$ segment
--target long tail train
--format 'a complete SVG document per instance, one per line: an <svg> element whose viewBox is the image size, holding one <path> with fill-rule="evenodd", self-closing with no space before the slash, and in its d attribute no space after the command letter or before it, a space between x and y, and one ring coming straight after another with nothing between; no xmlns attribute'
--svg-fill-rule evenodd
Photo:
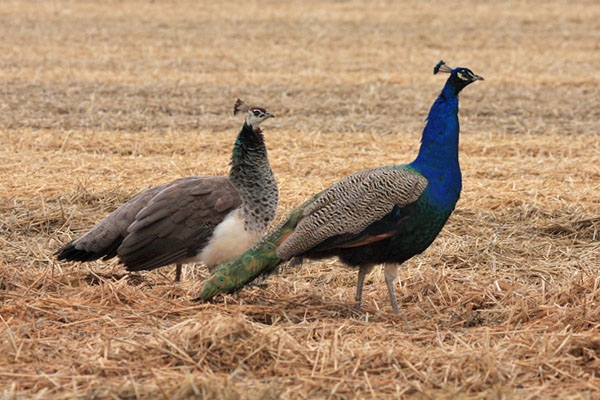
<svg viewBox="0 0 600 400"><path fill-rule="evenodd" d="M289 215L287 219L239 257L229 262L222 264L213 273L209 279L205 282L200 295L195 301L207 301L219 293L231 293L240 289L246 284L260 276L267 275L274 271L279 264L284 261L278 257L276 252L278 247L294 230L302 214L302 207Z"/></svg>

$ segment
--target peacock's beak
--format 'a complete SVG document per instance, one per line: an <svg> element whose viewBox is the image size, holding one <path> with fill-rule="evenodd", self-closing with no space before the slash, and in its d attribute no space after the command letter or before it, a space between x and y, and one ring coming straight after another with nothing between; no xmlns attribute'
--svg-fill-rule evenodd
<svg viewBox="0 0 600 400"><path fill-rule="evenodd" d="M484 81L484 78L481 76L474 74L473 79L473 81L479 80Z"/></svg>

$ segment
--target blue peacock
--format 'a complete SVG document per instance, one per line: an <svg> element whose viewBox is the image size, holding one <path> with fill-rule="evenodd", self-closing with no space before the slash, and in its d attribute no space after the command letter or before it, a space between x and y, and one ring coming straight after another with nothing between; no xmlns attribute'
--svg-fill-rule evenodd
<svg viewBox="0 0 600 400"><path fill-rule="evenodd" d="M482 77L463 67L451 69L441 60L434 68L434 74L440 72L449 73L449 77L430 110L423 133L419 152L415 160L408 164L378 167L361 171L348 176L329 188L317 194L292 212L275 228L269 232L251 248L234 260L216 267L211 277L205 282L198 300L207 300L219 293L235 291L259 276L273 272L279 264L291 259L319 259L336 256L347 265L358 268L358 277L355 307L360 308L365 277L377 265L384 264L384 273L393 313L399 313L394 287L399 265L428 248L448 220L460 196L462 181L458 155L459 143L458 97L461 90Z"/></svg>

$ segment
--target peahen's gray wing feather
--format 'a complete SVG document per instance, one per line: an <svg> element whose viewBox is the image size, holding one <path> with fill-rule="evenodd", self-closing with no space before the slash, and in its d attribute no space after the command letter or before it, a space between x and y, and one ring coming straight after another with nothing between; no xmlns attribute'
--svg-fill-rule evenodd
<svg viewBox="0 0 600 400"><path fill-rule="evenodd" d="M152 198L167 187L170 183L149 188L140 193L122 205L106 217L93 228L81 237L71 242L58 251L59 258L84 261L90 261L103 257L106 259L116 256L116 249L120 244L122 239L127 233L127 229L134 220L139 211L145 207Z"/></svg>
<svg viewBox="0 0 600 400"><path fill-rule="evenodd" d="M217 225L222 222L226 215L241 205L241 195L231 184L227 177L189 177L176 181L155 196L136 216L135 220L127 229L127 235L118 250L119 260L131 270L151 269L179 261L184 258L193 256L206 245Z"/></svg>
<svg viewBox="0 0 600 400"><path fill-rule="evenodd" d="M428 183L427 179L411 168L406 166L382 167L360 171L345 178L323 192L312 201L305 203L301 218L293 232L282 242L277 251L277 255L284 260L303 253L311 249L329 238L339 235L352 234L358 234L369 225L385 216L396 206L402 207L416 201L425 189Z"/></svg>

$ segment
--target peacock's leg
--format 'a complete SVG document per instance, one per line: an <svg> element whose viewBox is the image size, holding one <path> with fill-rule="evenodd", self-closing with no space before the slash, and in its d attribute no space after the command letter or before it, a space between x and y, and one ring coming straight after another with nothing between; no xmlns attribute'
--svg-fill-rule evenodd
<svg viewBox="0 0 600 400"><path fill-rule="evenodd" d="M374 266L370 264L368 265L362 265L359 269L356 294L355 299L356 303L355 304L355 309L360 310L362 299L362 291L364 283L365 277L370 273Z"/></svg>
<svg viewBox="0 0 600 400"><path fill-rule="evenodd" d="M386 264L384 268L384 274L389 294L391 304L394 314L399 315L399 309L397 303L397 299L395 293L394 287L394 283L397 277L398 273L398 269L399 265L397 264Z"/></svg>
<svg viewBox="0 0 600 400"><path fill-rule="evenodd" d="M180 282L181 278L182 268L182 264L176 264L175 278L175 282Z"/></svg>

